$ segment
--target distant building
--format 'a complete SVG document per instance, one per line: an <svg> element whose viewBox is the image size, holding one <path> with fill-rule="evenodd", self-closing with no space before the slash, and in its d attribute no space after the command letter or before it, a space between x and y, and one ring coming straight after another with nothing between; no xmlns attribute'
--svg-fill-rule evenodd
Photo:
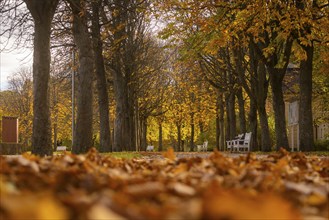
<svg viewBox="0 0 329 220"><path fill-rule="evenodd" d="M289 64L287 68L287 72L284 80L284 84L283 89L285 100L285 106L287 126L287 133L290 147L293 150L299 150L299 113L299 66L295 64ZM314 103L313 105L313 118L314 124L313 128L314 134L314 141L325 140L329 139L329 113L320 108L314 108ZM320 118L327 118L327 120L317 120ZM313 103L316 101L313 99Z"/></svg>

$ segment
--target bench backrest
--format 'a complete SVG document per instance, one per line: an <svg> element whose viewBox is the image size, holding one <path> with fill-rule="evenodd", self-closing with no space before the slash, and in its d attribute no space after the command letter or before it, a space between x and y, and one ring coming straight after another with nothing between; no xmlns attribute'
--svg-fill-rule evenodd
<svg viewBox="0 0 329 220"><path fill-rule="evenodd" d="M150 145L148 147L147 145L146 151L153 151L154 150L154 146Z"/></svg>
<svg viewBox="0 0 329 220"><path fill-rule="evenodd" d="M251 140L251 136L252 132L248 132L250 133L246 133L244 139L246 141L250 141Z"/></svg>
<svg viewBox="0 0 329 220"><path fill-rule="evenodd" d="M66 151L66 146L57 146L56 151Z"/></svg>
<svg viewBox="0 0 329 220"><path fill-rule="evenodd" d="M204 147L207 148L208 142L209 141L205 141L203 144Z"/></svg>

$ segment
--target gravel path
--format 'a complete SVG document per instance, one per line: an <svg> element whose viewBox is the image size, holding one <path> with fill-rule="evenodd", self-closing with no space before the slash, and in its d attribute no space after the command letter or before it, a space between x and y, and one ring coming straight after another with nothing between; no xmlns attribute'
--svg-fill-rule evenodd
<svg viewBox="0 0 329 220"><path fill-rule="evenodd" d="M211 152L175 152L175 154L178 159L181 158L193 158L198 157L203 158L207 158L213 153ZM141 152L142 156L142 159L164 159L164 156L159 152ZM242 156L246 156L248 154L246 153L236 153L224 152L220 152L225 156L235 158ZM259 158L265 157L268 155L257 155Z"/></svg>

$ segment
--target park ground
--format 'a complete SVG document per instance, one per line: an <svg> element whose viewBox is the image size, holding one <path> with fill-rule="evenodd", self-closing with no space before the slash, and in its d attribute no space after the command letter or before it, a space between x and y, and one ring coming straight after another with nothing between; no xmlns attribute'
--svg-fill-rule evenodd
<svg viewBox="0 0 329 220"><path fill-rule="evenodd" d="M87 154L79 155L64 153L50 157L39 157L29 154L24 154L20 156L0 156L0 196L1 200L0 211L0 219L133 219L319 219L328 219L329 208L329 160L328 155L324 153L318 154L290 153L284 150L267 154L230 153L210 152L177 153L170 149L164 153L152 152L101 154L92 148Z"/></svg>

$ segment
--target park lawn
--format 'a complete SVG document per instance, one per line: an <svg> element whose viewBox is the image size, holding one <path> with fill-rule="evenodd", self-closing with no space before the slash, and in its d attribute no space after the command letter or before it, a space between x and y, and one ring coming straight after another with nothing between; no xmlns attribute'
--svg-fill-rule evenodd
<svg viewBox="0 0 329 220"><path fill-rule="evenodd" d="M138 158L142 157L141 153L137 152L130 152L124 151L126 152L117 152L101 153L101 155L106 156L110 156L116 158L130 159L134 158ZM71 151L54 151L53 154L55 156L61 156L65 154L71 154ZM28 151L26 152L23 153L26 154L31 155L31 151Z"/></svg>
<svg viewBox="0 0 329 220"><path fill-rule="evenodd" d="M152 157L134 157L136 153L127 153L101 154L92 148L86 155L76 155L68 153L52 157L40 158L30 154L25 154L21 157L0 157L0 219L147 219L308 219L313 218L328 219L329 173L329 158L321 156L306 156L302 153L290 153L284 150L260 157L255 154L249 154L239 155L235 157L217 152L212 153L206 158L197 157L185 158L177 158L172 149L162 153L162 159L152 159Z"/></svg>
<svg viewBox="0 0 329 220"><path fill-rule="evenodd" d="M101 153L101 155L114 157L115 158L131 159L136 158L140 158L143 156L138 152L129 152L125 151L123 152L117 152L105 153Z"/></svg>
<svg viewBox="0 0 329 220"><path fill-rule="evenodd" d="M329 155L329 151L314 151L312 152L302 152L307 156L324 156L328 157ZM253 154L260 155L268 155L276 153L276 151L268 152L257 151L252 153L255 153Z"/></svg>

